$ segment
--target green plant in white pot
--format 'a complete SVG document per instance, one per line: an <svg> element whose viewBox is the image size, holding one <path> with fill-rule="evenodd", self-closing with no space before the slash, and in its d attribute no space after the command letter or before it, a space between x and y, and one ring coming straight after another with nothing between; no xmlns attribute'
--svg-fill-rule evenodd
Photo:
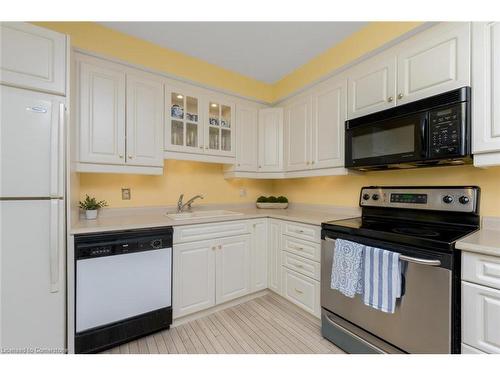
<svg viewBox="0 0 500 375"><path fill-rule="evenodd" d="M87 194L86 197L83 201L79 201L79 207L85 211L85 216L87 220L92 220L97 218L98 211L99 209L107 206L108 205L106 201L102 200L101 201L97 201L95 197L90 198Z"/></svg>

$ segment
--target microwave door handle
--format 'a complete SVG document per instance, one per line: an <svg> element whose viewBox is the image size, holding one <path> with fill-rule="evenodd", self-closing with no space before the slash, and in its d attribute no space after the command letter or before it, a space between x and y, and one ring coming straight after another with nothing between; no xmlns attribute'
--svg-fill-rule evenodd
<svg viewBox="0 0 500 375"><path fill-rule="evenodd" d="M422 119L421 117L420 126L421 150L421 157L426 158L430 155L430 145L428 140L429 136L428 131L429 131L428 126L428 116L426 113L425 115Z"/></svg>

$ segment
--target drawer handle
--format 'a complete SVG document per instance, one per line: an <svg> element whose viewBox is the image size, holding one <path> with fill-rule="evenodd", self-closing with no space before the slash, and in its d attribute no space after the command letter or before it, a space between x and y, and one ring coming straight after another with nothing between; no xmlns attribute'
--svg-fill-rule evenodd
<svg viewBox="0 0 500 375"><path fill-rule="evenodd" d="M298 268L304 268L304 266L300 264L296 263L289 263Z"/></svg>
<svg viewBox="0 0 500 375"><path fill-rule="evenodd" d="M304 248L303 247L293 246L291 247L294 249L300 251L304 251Z"/></svg>
<svg viewBox="0 0 500 375"><path fill-rule="evenodd" d="M296 233L300 233L300 234L304 233L304 230L296 230Z"/></svg>
<svg viewBox="0 0 500 375"><path fill-rule="evenodd" d="M296 288L294 288L295 292L299 294L303 294L303 291L300 290Z"/></svg>

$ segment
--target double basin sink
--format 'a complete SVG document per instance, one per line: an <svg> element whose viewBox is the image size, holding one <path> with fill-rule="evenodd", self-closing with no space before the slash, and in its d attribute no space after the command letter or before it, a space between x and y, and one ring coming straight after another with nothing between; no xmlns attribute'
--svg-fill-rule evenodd
<svg viewBox="0 0 500 375"><path fill-rule="evenodd" d="M226 210L199 210L201 211L196 211L176 213L167 213L166 216L171 219L176 220L202 219L219 217L232 216L243 215L243 213Z"/></svg>

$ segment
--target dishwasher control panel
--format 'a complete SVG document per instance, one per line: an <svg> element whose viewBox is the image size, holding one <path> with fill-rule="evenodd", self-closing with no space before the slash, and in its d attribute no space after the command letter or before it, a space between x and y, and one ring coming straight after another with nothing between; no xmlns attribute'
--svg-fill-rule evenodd
<svg viewBox="0 0 500 375"><path fill-rule="evenodd" d="M115 232L84 235L75 236L76 259L81 259L101 257L117 255L168 248L172 248L172 241L173 231L171 227L157 228L141 230Z"/></svg>

